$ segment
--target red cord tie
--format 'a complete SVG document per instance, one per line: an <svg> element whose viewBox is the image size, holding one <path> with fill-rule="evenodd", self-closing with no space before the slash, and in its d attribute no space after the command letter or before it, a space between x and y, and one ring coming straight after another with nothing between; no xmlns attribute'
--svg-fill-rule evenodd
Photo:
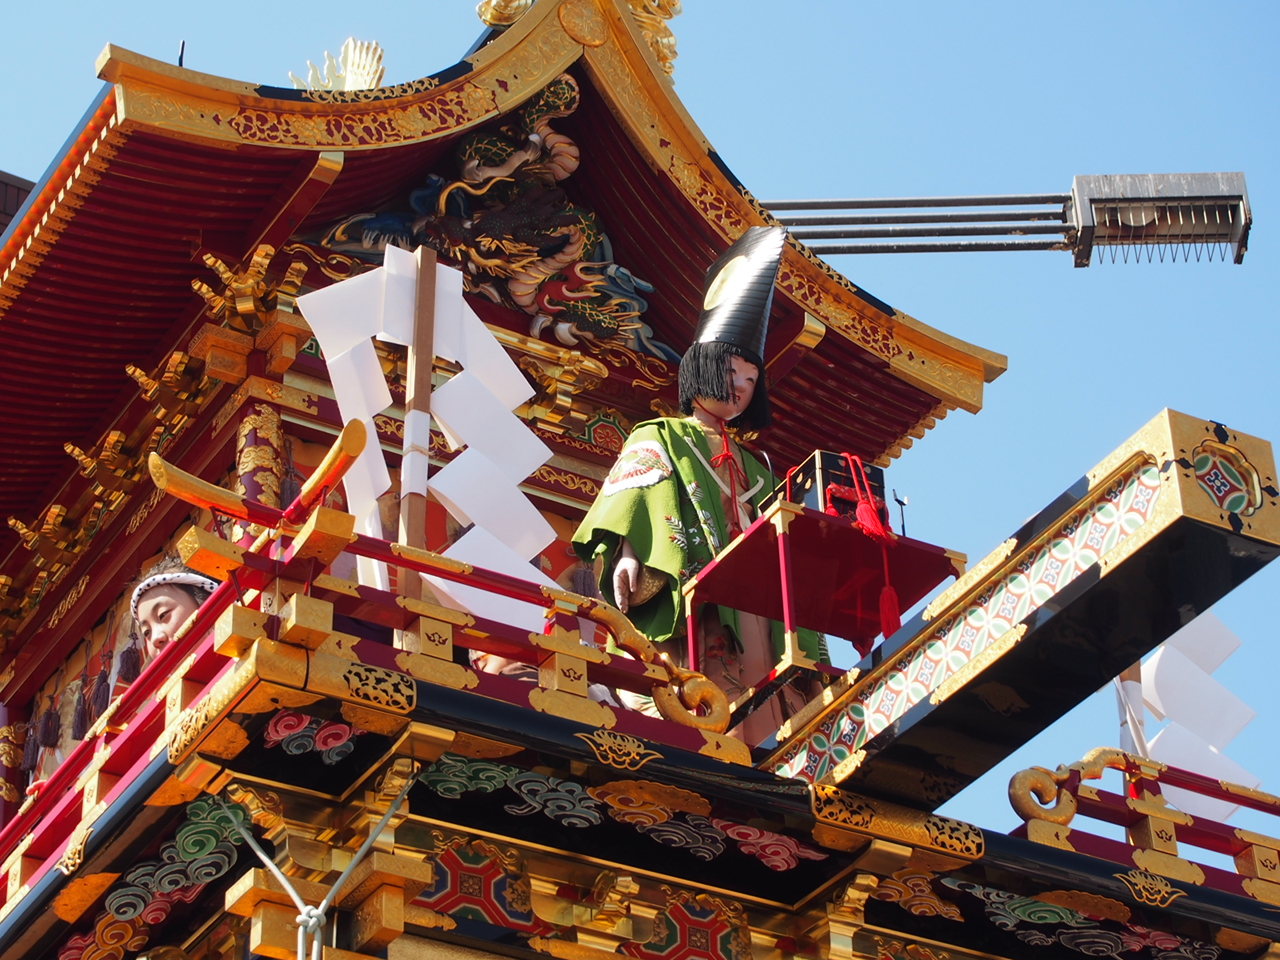
<svg viewBox="0 0 1280 960"><path fill-rule="evenodd" d="M718 417L695 400L696 405L715 420L719 427L722 451L710 459L710 464L715 470L727 465L731 509L727 518L730 532L734 538L743 531L739 518L738 487L746 488L748 478L743 467L733 455L729 437L726 428L726 421Z"/></svg>
<svg viewBox="0 0 1280 960"><path fill-rule="evenodd" d="M901 628L900 602L896 591L891 584L888 551L889 544L893 542L893 535L885 526L875 502L861 458L845 453L844 457L849 466L857 501L855 516L859 528L870 537L881 545L884 574L884 584L879 599L881 631L886 639Z"/></svg>

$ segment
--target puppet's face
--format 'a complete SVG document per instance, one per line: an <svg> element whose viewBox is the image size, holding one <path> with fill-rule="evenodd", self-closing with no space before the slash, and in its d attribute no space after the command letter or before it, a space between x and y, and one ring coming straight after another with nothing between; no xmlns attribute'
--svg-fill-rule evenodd
<svg viewBox="0 0 1280 960"><path fill-rule="evenodd" d="M138 602L138 628L145 647L145 662L150 663L168 643L172 641L179 629L198 607L194 598L185 590L175 584L161 584L147 591Z"/></svg>
<svg viewBox="0 0 1280 960"><path fill-rule="evenodd" d="M698 398L698 402L706 410L722 420L729 421L739 416L750 405L759 377L759 370L756 365L734 354L730 359L729 381L730 389L730 401L724 401L707 398Z"/></svg>

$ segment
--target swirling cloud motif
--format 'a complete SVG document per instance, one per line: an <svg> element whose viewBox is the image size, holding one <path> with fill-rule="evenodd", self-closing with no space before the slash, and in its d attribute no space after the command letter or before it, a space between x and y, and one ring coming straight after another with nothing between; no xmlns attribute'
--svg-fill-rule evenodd
<svg viewBox="0 0 1280 960"><path fill-rule="evenodd" d="M1048 924L1058 924L1071 927L1098 927L1096 922L1069 908L1032 899L1009 892L985 887L971 882L943 877L942 882L946 885L970 894L984 901L986 914L994 925L1005 930L1015 930L1021 923Z"/></svg>
<svg viewBox="0 0 1280 960"><path fill-rule="evenodd" d="M211 797L203 797L187 804L186 819L176 832L174 839L161 847L159 858L138 862L127 870L119 883L108 893L105 903L107 913L117 920L126 921L141 919L149 926L154 926L168 916L168 906L175 900L189 901L206 884L226 874L236 862L237 854L235 847L244 841L235 824L248 822L247 811L237 803L224 807Z"/></svg>
<svg viewBox="0 0 1280 960"><path fill-rule="evenodd" d="M521 805L509 804L503 808L510 814L524 816L540 812L560 825L580 829L600 824L602 820L598 804L580 784L527 771L512 779L507 785L527 802Z"/></svg>
<svg viewBox="0 0 1280 960"><path fill-rule="evenodd" d="M348 724L334 721L328 721L319 725L314 734L315 748L323 752L340 746L350 741L355 732L353 727Z"/></svg>
<svg viewBox="0 0 1280 960"><path fill-rule="evenodd" d="M314 751L320 752L324 764L333 765L354 751L353 738L365 732L348 724L335 720L325 721L296 711L284 709L277 712L268 723L264 736L264 746L268 748L279 746L289 755L303 755Z"/></svg>
<svg viewBox="0 0 1280 960"><path fill-rule="evenodd" d="M619 780L588 788L587 792L593 797L609 806L609 815L619 822L638 827L651 826L670 820L674 810L703 815L710 813L710 804L698 794L674 786L643 780Z"/></svg>
<svg viewBox="0 0 1280 960"><path fill-rule="evenodd" d="M157 927L167 919L172 909L173 904L178 902L193 903L204 889L204 884L191 885L172 892L155 895L152 900L139 914L139 918L150 927Z"/></svg>
<svg viewBox="0 0 1280 960"><path fill-rule="evenodd" d="M1109 957L1115 960L1133 960L1134 954L1147 949L1150 960L1219 960L1223 951L1218 946L1139 926L1121 925L1117 920L1118 929L1106 929L1097 921L1069 908L1032 899L953 878L942 878L942 883L983 900L985 913L995 926L1013 933L1021 941L1032 946L1051 946L1056 944L1089 957Z"/></svg>
<svg viewBox="0 0 1280 960"><path fill-rule="evenodd" d="M1069 929L1057 931L1057 942L1077 952L1090 956L1098 957L1107 956L1119 959L1119 954L1125 950L1124 940L1118 933L1100 929Z"/></svg>
<svg viewBox="0 0 1280 960"><path fill-rule="evenodd" d="M696 814L680 814L667 821L649 826L637 826L638 831L664 845L687 850L700 860L709 861L724 853L725 847L723 842L725 835L710 819Z"/></svg>
<svg viewBox="0 0 1280 960"><path fill-rule="evenodd" d="M965 919L958 906L939 897L931 885L935 874L907 867L880 881L873 895L876 899L896 903L916 916L939 916L954 921L964 923Z"/></svg>
<svg viewBox="0 0 1280 960"><path fill-rule="evenodd" d="M1154 930L1136 925L1130 925L1119 933L1125 941L1125 951L1135 951L1148 946L1164 951L1177 951L1184 946L1184 941L1178 936L1162 931Z"/></svg>
<svg viewBox="0 0 1280 960"><path fill-rule="evenodd" d="M106 910L118 920L130 920L140 915L151 901L152 895L150 890L135 885L129 885L114 889L108 895L105 902Z"/></svg>
<svg viewBox="0 0 1280 960"><path fill-rule="evenodd" d="M518 768L481 759L471 759L455 754L445 753L419 776L419 780L444 799L459 799L463 793L471 791L491 793L504 786L521 772Z"/></svg>
<svg viewBox="0 0 1280 960"><path fill-rule="evenodd" d="M313 718L299 712L285 709L277 712L268 723L264 738L264 745L269 748L277 745L292 735L307 729Z"/></svg>
<svg viewBox="0 0 1280 960"><path fill-rule="evenodd" d="M210 853L188 863L187 876L194 885L203 885L227 873L235 862L237 855L235 850L229 843L221 842Z"/></svg>
<svg viewBox="0 0 1280 960"><path fill-rule="evenodd" d="M737 841L739 850L745 854L755 856L769 869L780 872L798 867L800 859L815 860L825 860L829 856L799 843L791 837L754 827L714 818L711 823L729 837Z"/></svg>
<svg viewBox="0 0 1280 960"><path fill-rule="evenodd" d="M291 755L302 755L318 749L311 728L307 728L284 739L281 744L285 752Z"/></svg>

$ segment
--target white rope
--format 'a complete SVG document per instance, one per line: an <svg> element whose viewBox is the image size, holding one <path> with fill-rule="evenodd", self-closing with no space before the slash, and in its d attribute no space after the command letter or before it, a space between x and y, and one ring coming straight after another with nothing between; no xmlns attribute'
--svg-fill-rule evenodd
<svg viewBox="0 0 1280 960"><path fill-rule="evenodd" d="M220 796L216 798L231 819L237 830L266 867L282 885L300 911L295 920L298 928L297 960L307 960L307 942L310 941L311 960L322 960L323 942L323 930L326 923L326 912L333 903L340 889L369 851L392 817L397 812L417 778L416 768L396 798L320 904L316 906L307 905L277 865L263 850L243 823L235 817Z"/></svg>

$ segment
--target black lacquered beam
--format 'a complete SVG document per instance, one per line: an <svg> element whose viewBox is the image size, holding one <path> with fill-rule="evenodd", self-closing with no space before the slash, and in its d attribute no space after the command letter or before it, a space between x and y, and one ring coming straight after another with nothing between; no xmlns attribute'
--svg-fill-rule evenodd
<svg viewBox="0 0 1280 960"><path fill-rule="evenodd" d="M1098 858L998 833L986 833L983 866L1002 868L1072 889L1081 889L1110 896L1124 902L1138 901L1144 910L1155 907L1169 913L1274 939L1280 939L1280 912L1270 905L1205 886L1170 879L1167 903L1148 902L1135 896L1134 889L1121 878L1132 869Z"/></svg>
<svg viewBox="0 0 1280 960"><path fill-rule="evenodd" d="M413 720L592 764L603 764L591 743L592 737L609 731L498 700L417 680L418 696L412 716ZM637 767L641 775L730 801L810 820L813 816L808 785L797 781L783 779L765 771L723 761L692 751L645 739L642 747L656 754Z"/></svg>

